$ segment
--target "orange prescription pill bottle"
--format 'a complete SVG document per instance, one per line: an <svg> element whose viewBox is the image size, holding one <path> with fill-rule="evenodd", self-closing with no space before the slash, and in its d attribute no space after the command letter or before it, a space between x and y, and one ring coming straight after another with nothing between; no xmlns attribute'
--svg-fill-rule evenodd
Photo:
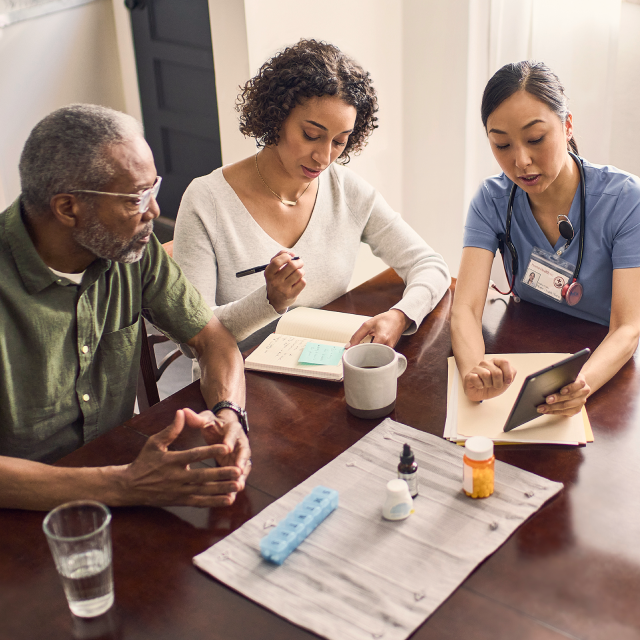
<svg viewBox="0 0 640 640"><path fill-rule="evenodd" d="M463 491L472 498L482 498L490 496L494 491L494 469L495 457L493 453L493 441L487 437L475 436L465 440L465 454L463 458Z"/></svg>

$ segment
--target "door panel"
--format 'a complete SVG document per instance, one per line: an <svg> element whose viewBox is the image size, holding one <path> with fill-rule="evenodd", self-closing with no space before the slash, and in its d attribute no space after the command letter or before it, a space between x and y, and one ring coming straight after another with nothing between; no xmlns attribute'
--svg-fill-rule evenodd
<svg viewBox="0 0 640 640"><path fill-rule="evenodd" d="M215 79L209 70L167 61L155 60L155 68L156 82L158 94L157 99L159 106L163 109L186 115L198 115L206 117L211 116L211 105L215 103L216 96L215 85ZM194 94L190 87L199 87L198 91Z"/></svg>
<svg viewBox="0 0 640 640"><path fill-rule="evenodd" d="M175 220L181 197L189 183L196 177L207 174L221 166L221 151L213 58L207 0L148 0L144 2L128 2L128 6L135 5L131 15L145 133L146 138L154 154L158 173L164 177L158 200L163 217Z"/></svg>
<svg viewBox="0 0 640 640"><path fill-rule="evenodd" d="M190 48L197 47L210 51L212 50L209 20L208 3L190 0L154 0L148 3L150 29L154 40L168 42L186 46ZM184 17L187 12L189 17Z"/></svg>

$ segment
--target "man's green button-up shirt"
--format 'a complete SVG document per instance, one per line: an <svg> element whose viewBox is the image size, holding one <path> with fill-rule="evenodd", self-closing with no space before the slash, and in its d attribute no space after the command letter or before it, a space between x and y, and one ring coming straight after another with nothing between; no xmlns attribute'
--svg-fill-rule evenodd
<svg viewBox="0 0 640 640"><path fill-rule="evenodd" d="M130 265L97 258L87 269L79 286L56 275L46 266L35 249L24 223L19 198L0 217L0 454L48 462L57 459L131 417L134 405L141 350L141 313L177 342L187 342L205 326L212 316L212 311L153 235L140 261Z"/></svg>

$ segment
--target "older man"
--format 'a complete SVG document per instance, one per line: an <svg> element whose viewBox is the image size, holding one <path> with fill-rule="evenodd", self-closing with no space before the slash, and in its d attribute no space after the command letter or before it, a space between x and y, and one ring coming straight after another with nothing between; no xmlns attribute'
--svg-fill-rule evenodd
<svg viewBox="0 0 640 640"><path fill-rule="evenodd" d="M152 235L153 221L160 213L155 199L160 185L152 155L137 121L127 115L95 105L73 105L55 111L35 126L26 143L20 161L22 194L0 217L0 502L0 507L46 509L70 499L92 498L114 506L131 504L220 506L232 503L250 469L244 396L243 363L235 342ZM197 355L202 370L201 389L208 406L215 412L178 411L172 424L150 439L130 465L98 468L63 469L47 465L132 416L141 346L141 313L178 342L188 344ZM172 452L167 449L184 427L201 429L206 445L189 451ZM190 469L189 464L214 457L219 467Z"/></svg>

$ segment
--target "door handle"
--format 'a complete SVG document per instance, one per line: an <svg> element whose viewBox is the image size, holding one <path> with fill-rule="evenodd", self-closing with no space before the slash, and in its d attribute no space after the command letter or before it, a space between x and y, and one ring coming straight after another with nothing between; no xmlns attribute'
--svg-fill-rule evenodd
<svg viewBox="0 0 640 640"><path fill-rule="evenodd" d="M146 8L146 0L124 0L125 6L130 10L142 10Z"/></svg>

